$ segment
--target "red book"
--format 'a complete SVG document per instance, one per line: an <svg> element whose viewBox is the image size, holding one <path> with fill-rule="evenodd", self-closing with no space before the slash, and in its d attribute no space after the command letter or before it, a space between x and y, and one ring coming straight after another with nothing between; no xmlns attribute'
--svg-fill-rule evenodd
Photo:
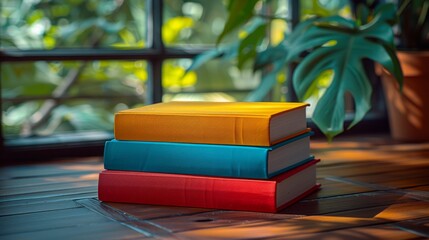
<svg viewBox="0 0 429 240"><path fill-rule="evenodd" d="M177 206L238 210L262 212L276 212L299 200L320 187L316 182L316 164L319 160L314 160L306 164L267 180L214 177L174 174L105 170L100 173L98 194L101 201Z"/></svg>

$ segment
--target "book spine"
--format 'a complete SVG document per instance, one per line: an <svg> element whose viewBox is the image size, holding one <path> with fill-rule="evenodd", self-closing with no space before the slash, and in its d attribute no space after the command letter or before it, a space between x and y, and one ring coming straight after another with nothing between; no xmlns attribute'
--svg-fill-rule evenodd
<svg viewBox="0 0 429 240"><path fill-rule="evenodd" d="M222 116L194 116L172 115L138 114L116 114L115 117L114 129L115 139L122 140L152 141L163 142L178 142L195 143L218 144L244 145L259 146L270 146L269 133L269 123L270 119L267 117L244 117Z"/></svg>
<svg viewBox="0 0 429 240"><path fill-rule="evenodd" d="M194 144L178 143L150 142L124 141L118 141L114 140L106 142L105 146L104 163L105 169L114 170L141 171L167 173L188 174L245 178L268 179L267 166L268 148L256 147L249 147L225 145Z"/></svg>
<svg viewBox="0 0 429 240"><path fill-rule="evenodd" d="M272 181L263 181L243 179L216 178L171 174L159 174L153 173L114 171L106 170L100 173L99 184L99 198L101 201L133 203L177 206L211 208L248 211L271 212L276 212L275 201L275 196L276 182Z"/></svg>

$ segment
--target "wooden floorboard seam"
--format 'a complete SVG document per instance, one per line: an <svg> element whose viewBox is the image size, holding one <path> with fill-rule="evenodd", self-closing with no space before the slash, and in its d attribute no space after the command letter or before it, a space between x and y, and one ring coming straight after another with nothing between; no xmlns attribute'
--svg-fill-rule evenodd
<svg viewBox="0 0 429 240"><path fill-rule="evenodd" d="M83 206L76 206L74 207L66 207L54 209L45 210L35 211L24 212L20 213L6 214L1 214L1 211L0 214L0 218L5 217L16 216L29 214L38 213L43 213L54 212L59 210L63 210L79 208L83 208Z"/></svg>
<svg viewBox="0 0 429 240"><path fill-rule="evenodd" d="M423 226L410 223L409 223L406 221L402 222L397 222L392 224L392 226L393 226L403 231L404 231L417 235L421 237L428 238L429 240L429 228ZM425 229L422 229L423 228Z"/></svg>
<svg viewBox="0 0 429 240"><path fill-rule="evenodd" d="M131 215L125 212L119 210L101 202L95 199L83 199L74 201L79 204L93 212L97 213L111 220L119 223L133 230L138 232L147 237L159 237L173 239L178 239L170 230L163 227L148 220L142 220Z"/></svg>
<svg viewBox="0 0 429 240"><path fill-rule="evenodd" d="M392 193L400 195L407 195L408 198L411 198L420 201L429 202L429 193L424 191L419 191L403 189L395 188L381 185L372 183L368 183L360 181L348 179L346 178L334 176L324 178L333 181L337 181L339 182L351 184L372 189L376 191L380 191ZM421 186L426 186L426 184L422 184ZM414 187L418 187L417 185Z"/></svg>
<svg viewBox="0 0 429 240"><path fill-rule="evenodd" d="M26 205L30 203L31 204L36 204L43 203L47 204L59 202L67 200L74 200L91 198L96 196L97 195L97 191L90 191L92 192L76 193L52 197L40 197L42 198L32 199L30 202L28 199L24 199L17 201L10 201L0 202L1 207L12 207Z"/></svg>
<svg viewBox="0 0 429 240"><path fill-rule="evenodd" d="M52 192L53 194L42 195L40 196L31 196L33 194L21 194L9 196L6 196L0 197L0 203L10 202L22 200L36 200L42 198L49 198L63 196L68 195L64 193L59 193L59 191L57 190L53 190L51 191L39 192L36 194L48 193ZM79 194L90 193L98 192L93 189L98 187L96 186L91 186L89 187L81 187L66 189L64 190L72 192L69 194L76 194L76 190L80 190L78 192ZM30 195L30 196L26 196L26 195Z"/></svg>
<svg viewBox="0 0 429 240"><path fill-rule="evenodd" d="M96 171L90 170L88 171L74 171L61 173L47 174L38 175L20 176L13 176L0 179L0 181L4 181L18 179L26 179L37 178L56 177L60 177L72 175L83 175L88 174L97 173L100 171Z"/></svg>

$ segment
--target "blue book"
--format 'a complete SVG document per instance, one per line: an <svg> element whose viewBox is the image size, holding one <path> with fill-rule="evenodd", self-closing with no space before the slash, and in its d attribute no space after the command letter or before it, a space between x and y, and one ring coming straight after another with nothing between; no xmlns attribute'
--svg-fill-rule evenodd
<svg viewBox="0 0 429 240"><path fill-rule="evenodd" d="M314 157L310 155L310 136L313 134L310 132L279 143L270 147L241 146L233 145L200 144L162 142L126 141L115 140L107 141L105 145L104 156L104 169L113 170L138 171L150 172L184 174L228 177L262 179L266 179L311 161Z"/></svg>

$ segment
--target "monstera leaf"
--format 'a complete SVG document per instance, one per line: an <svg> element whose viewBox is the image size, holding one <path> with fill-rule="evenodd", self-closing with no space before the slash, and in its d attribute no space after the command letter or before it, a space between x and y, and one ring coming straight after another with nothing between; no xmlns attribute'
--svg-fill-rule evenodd
<svg viewBox="0 0 429 240"><path fill-rule="evenodd" d="M227 19L223 30L217 39L217 44L219 44L225 36L229 34L234 30L238 28L244 24L252 18L255 5L256 5L259 0L250 0L246 1L238 0L230 0L228 6L228 11L235 14L230 14Z"/></svg>
<svg viewBox="0 0 429 240"><path fill-rule="evenodd" d="M223 31L218 38L218 43L227 35L244 26L247 34L245 38L202 54L194 59L191 70L216 57L229 58L237 58L240 67L246 60L253 59L253 71L263 71L261 83L245 100L250 101L262 101L276 82L276 76L292 63L297 63L291 82L300 101L306 101L308 96L320 96L312 116L313 121L330 140L336 135L344 131L345 109L345 95L349 94L354 98L355 112L354 118L349 128L360 122L371 107L372 86L363 64L363 60L371 60L380 64L394 76L402 87L402 72L397 58L393 40L394 38L392 28L396 21L396 10L394 4L381 4L373 13L367 9L359 15L358 19L352 20L336 16L310 19L299 23L291 33L286 33L284 40L275 46L261 47L262 37L266 23L262 24L254 9L258 1L254 0L245 3L239 0L231 0L228 9L230 13ZM332 79L329 84L325 80L322 85L320 79L332 73ZM321 85L327 89L319 89Z"/></svg>
<svg viewBox="0 0 429 240"><path fill-rule="evenodd" d="M393 32L390 24L392 7L386 4L371 21L364 25L358 26L355 21L342 18L338 16L312 20L308 23L303 23L304 27L295 30L288 40L288 62L300 60L293 74L293 85L298 97L303 100L304 96L309 96L314 89L313 84L319 75L328 70L333 71L333 79L319 100L312 116L314 122L329 139L342 132L345 118L345 94L350 93L354 100L355 106L355 114L354 119L349 128L353 126L361 120L370 109L372 88L371 84L366 74L363 64L363 59L370 59L380 64L395 76L401 87L402 83L402 74L393 43Z"/></svg>

